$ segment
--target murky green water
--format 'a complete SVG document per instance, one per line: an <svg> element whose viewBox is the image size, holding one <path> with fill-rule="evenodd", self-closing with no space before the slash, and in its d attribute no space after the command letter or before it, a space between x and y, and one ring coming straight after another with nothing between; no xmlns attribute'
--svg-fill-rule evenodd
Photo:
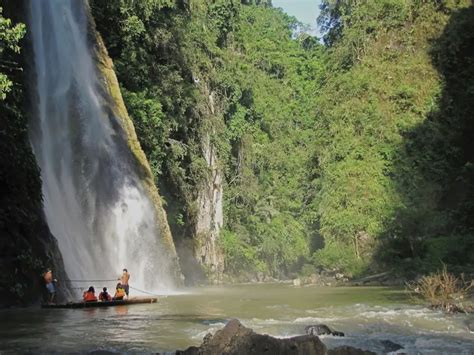
<svg viewBox="0 0 474 355"><path fill-rule="evenodd" d="M383 340L390 340L405 347L403 352L411 354L421 353L474 354L474 335L467 329L468 315L447 316L439 312L431 311L411 303L409 297L401 290L386 288L323 288L314 286L298 288L285 284L259 284L186 290L186 293L161 297L157 304L69 310L42 310L37 308L9 310L0 312L0 353L32 352L37 353L88 351L103 349L134 353L146 353L181 349L200 344L205 333L218 331L230 318L238 318L246 325L259 332L281 337L303 334L305 325L324 323L347 334L344 338L328 336L321 339L330 347L346 344L384 353Z"/></svg>

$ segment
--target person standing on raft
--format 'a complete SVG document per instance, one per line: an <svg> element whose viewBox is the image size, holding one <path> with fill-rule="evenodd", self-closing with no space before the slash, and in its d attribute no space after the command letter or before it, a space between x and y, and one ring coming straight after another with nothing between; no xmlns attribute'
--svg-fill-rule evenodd
<svg viewBox="0 0 474 355"><path fill-rule="evenodd" d="M128 299L129 293L129 284L130 274L129 274L127 269L125 267L123 270L123 273L119 279L117 279L121 281L121 283L120 283L126 294Z"/></svg>
<svg viewBox="0 0 474 355"><path fill-rule="evenodd" d="M55 304L56 292L56 287L55 282L56 284L57 280L53 278L52 270L48 269L44 275L44 279L47 291L48 291L48 304Z"/></svg>

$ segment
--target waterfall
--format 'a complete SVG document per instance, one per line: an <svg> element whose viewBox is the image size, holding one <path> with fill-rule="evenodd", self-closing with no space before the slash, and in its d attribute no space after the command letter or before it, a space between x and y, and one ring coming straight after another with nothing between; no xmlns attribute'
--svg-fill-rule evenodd
<svg viewBox="0 0 474 355"><path fill-rule="evenodd" d="M57 239L70 280L81 280L117 278L123 268L127 268L131 274L130 284L140 289L157 292L173 289L173 265L161 239L153 204L147 194L135 157L127 144L127 136L121 122L113 113L114 103L103 89L101 75L95 64L91 46L88 4L82 0L29 0L29 29L31 33L35 66L35 110L30 129L31 142L41 171L45 214L50 230ZM114 286L114 282L109 282L105 286ZM97 288L103 283L96 283ZM90 284L79 284L85 287Z"/></svg>

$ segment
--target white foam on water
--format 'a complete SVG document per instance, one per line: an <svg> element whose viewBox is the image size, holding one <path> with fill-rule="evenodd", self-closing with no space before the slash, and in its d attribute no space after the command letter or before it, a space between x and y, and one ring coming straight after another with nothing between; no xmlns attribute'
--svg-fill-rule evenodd
<svg viewBox="0 0 474 355"><path fill-rule="evenodd" d="M421 318L429 316L432 312L425 308L419 309L398 309L398 310L383 308L379 307L379 309L367 311L360 313L360 316L367 318L390 318L402 316L412 317L417 318Z"/></svg>
<svg viewBox="0 0 474 355"><path fill-rule="evenodd" d="M210 325L209 326L206 330L198 332L198 333L192 336L192 339L201 340L208 334L210 333L213 335L219 330L223 328L226 324L227 323L223 323L217 322L219 323L214 323Z"/></svg>
<svg viewBox="0 0 474 355"><path fill-rule="evenodd" d="M331 322L340 320L343 318L339 317L299 317L294 320L293 323L294 323L315 324L327 322Z"/></svg>
<svg viewBox="0 0 474 355"><path fill-rule="evenodd" d="M263 319L253 318L249 321L254 324L271 325L277 324L281 324L284 322L281 320L277 320L272 318L268 319Z"/></svg>

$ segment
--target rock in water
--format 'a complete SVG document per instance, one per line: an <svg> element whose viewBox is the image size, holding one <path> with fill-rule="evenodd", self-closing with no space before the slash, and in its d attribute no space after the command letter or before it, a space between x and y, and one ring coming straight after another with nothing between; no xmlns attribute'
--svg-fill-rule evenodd
<svg viewBox="0 0 474 355"><path fill-rule="evenodd" d="M341 346L333 349L328 350L327 354L330 355L375 355L376 353L370 351L366 351L348 346Z"/></svg>
<svg viewBox="0 0 474 355"><path fill-rule="evenodd" d="M245 327L236 319L229 322L224 328L211 337L207 336L201 347L191 347L183 351L177 351L176 355L235 355L258 354L285 355L283 354L314 355L323 355L328 354L341 355L345 354L356 355L370 355L374 353L350 347L339 348L328 351L326 347L319 338L313 335L304 335L291 338L281 339L272 337L268 335L257 334L251 329Z"/></svg>
<svg viewBox="0 0 474 355"><path fill-rule="evenodd" d="M389 340L382 340L381 343L384 347L385 352L389 353L390 352L399 351L397 350L403 349L403 346L400 345Z"/></svg>
<svg viewBox="0 0 474 355"><path fill-rule="evenodd" d="M305 330L306 334L311 335L329 335L340 336L344 336L344 333L342 332L337 331L333 330L326 325L324 324L318 324L316 325L310 325L305 327Z"/></svg>
<svg viewBox="0 0 474 355"><path fill-rule="evenodd" d="M474 332L474 316L471 316L470 318L466 320L466 324L467 328L470 332Z"/></svg>

